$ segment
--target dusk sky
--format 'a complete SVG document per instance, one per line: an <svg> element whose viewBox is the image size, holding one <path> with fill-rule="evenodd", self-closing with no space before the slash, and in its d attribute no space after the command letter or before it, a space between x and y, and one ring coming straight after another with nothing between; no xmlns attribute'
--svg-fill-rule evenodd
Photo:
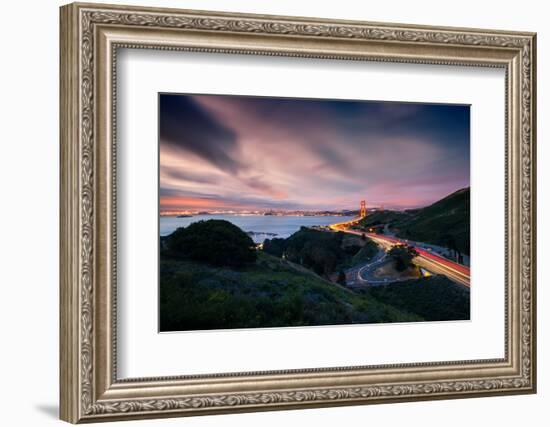
<svg viewBox="0 0 550 427"><path fill-rule="evenodd" d="M403 209L428 205L457 190L470 185L470 110L469 106L378 102L205 95L183 95L161 94L159 98L160 150L160 212L251 210L329 210L358 209L360 200L366 200L368 207Z"/></svg>

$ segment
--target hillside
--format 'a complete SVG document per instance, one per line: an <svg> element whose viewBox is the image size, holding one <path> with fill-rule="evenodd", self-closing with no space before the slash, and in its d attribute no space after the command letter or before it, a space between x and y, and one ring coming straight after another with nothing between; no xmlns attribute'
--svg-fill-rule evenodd
<svg viewBox="0 0 550 427"><path fill-rule="evenodd" d="M244 328L404 322L431 320L434 316L439 320L453 320L467 318L469 306L469 294L459 294L453 285L443 277L421 278L413 281L383 286L363 292L350 290L343 285L346 279L342 270L350 266L368 262L378 251L376 244L369 239L344 233L334 233L303 228L286 239L269 239L264 242L263 251L253 248L249 236L231 223L221 220L209 220L195 223L161 239L160 264L160 331L175 331ZM339 284L331 282L337 275ZM451 308L447 313L443 307Z"/></svg>
<svg viewBox="0 0 550 427"><path fill-rule="evenodd" d="M432 276L424 278L370 288L363 291L365 295L375 298L398 309L405 309L418 315L428 321L455 320L468 320L470 316L470 293L469 289L457 285L443 276Z"/></svg>
<svg viewBox="0 0 550 427"><path fill-rule="evenodd" d="M360 225L365 228L373 225L384 224L389 224L390 228L398 237L435 244L455 249L468 255L470 251L470 187L457 191L427 207L402 212L394 211L382 211L371 214L361 221Z"/></svg>
<svg viewBox="0 0 550 427"><path fill-rule="evenodd" d="M397 309L381 302L373 296L359 295L325 280L306 270L287 261L260 252L255 263L241 269L221 268L194 261L161 257L160 270L160 331L167 331L296 326L420 321L421 317L404 309Z"/></svg>
<svg viewBox="0 0 550 427"><path fill-rule="evenodd" d="M369 239L361 239L360 237L340 232L336 233L330 233L302 227L301 229L286 239L266 239L263 245L263 251L277 257L281 257L310 269L327 278L333 273L350 267L356 264L368 262L378 251L377 245Z"/></svg>

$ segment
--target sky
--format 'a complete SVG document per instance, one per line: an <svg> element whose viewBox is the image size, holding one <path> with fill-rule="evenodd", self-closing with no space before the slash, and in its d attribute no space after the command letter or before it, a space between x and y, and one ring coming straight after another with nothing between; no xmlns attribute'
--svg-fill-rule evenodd
<svg viewBox="0 0 550 427"><path fill-rule="evenodd" d="M470 106L457 105L339 100L204 95L159 94L160 192L160 212L304 210L330 210L359 209L360 200L366 200L367 207L382 207L389 209L404 209L426 206L457 190L470 185Z"/></svg>

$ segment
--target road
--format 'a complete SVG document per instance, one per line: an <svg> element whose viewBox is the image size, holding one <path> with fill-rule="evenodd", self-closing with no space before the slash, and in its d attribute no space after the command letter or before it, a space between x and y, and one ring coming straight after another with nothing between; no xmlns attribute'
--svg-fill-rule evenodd
<svg viewBox="0 0 550 427"><path fill-rule="evenodd" d="M383 284L387 283L387 280L381 280L370 276L372 272L376 270L381 265L386 261L386 253L384 250L380 249L368 263L359 265L346 270L346 286L353 288L367 285L378 284Z"/></svg>
<svg viewBox="0 0 550 427"><path fill-rule="evenodd" d="M470 268L447 259L436 254L428 251L418 246L412 246L416 250L419 255L412 261L417 265L435 274L441 274L446 276L455 282L466 287L470 288ZM390 249L393 245L401 244L411 246L407 242L396 237L370 233L366 233L348 229L348 227L358 220L354 220L346 222L329 225L333 231L340 231L357 235L365 235L377 243L386 250ZM359 273L359 278L362 276Z"/></svg>

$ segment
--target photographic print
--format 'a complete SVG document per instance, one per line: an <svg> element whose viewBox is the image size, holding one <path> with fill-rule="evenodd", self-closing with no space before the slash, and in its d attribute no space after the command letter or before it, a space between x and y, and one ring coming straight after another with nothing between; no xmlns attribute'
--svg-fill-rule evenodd
<svg viewBox="0 0 550 427"><path fill-rule="evenodd" d="M470 107L466 105L368 101L160 93L159 98L159 259L160 332L201 330L469 320L470 316Z"/></svg>
<svg viewBox="0 0 550 427"><path fill-rule="evenodd" d="M537 37L534 32L368 22L114 5L73 3L60 9L60 167L59 254L60 419L73 423L144 419L537 393L536 265L537 197L536 151Z"/></svg>

